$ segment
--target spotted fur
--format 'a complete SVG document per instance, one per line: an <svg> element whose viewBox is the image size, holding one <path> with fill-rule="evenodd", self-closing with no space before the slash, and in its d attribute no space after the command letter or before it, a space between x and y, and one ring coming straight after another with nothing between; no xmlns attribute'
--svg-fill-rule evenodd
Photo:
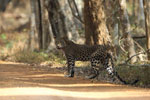
<svg viewBox="0 0 150 100"><path fill-rule="evenodd" d="M101 64L105 70L106 69L109 74L114 77L116 77L122 82L125 84L133 84L137 82L138 80L133 81L135 82L129 83L127 82L122 79L117 73L114 69L113 59L112 57L112 53L109 52L113 49L112 48L110 45L92 45L94 46L83 45L77 44L67 39L63 39L64 41L65 46L59 47L58 45L57 48L63 50L67 60L68 73L67 77L74 77L74 71L75 61L90 61L91 63L91 71L92 71L95 73L87 77L90 79L95 78L99 73L99 69Z"/></svg>

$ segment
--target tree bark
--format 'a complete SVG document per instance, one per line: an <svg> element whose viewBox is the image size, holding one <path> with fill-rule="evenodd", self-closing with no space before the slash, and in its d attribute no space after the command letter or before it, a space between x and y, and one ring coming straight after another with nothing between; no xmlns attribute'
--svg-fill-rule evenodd
<svg viewBox="0 0 150 100"><path fill-rule="evenodd" d="M48 19L46 15L46 11L45 7L44 3L45 4L43 0L40 0L40 5L41 11L40 12L41 16L41 20L42 32L42 49L47 49L49 44L49 39L50 39L49 35L48 24Z"/></svg>
<svg viewBox="0 0 150 100"><path fill-rule="evenodd" d="M134 42L131 36L131 32L129 18L127 13L126 4L126 0L120 0L122 1L118 0L120 1L120 11L119 9L120 14L119 12L122 27L123 37L125 38L124 45L125 43L125 48L128 52L128 56L130 57L136 54L134 46ZM131 60L131 63L135 63L137 61L137 57L133 57Z"/></svg>
<svg viewBox="0 0 150 100"><path fill-rule="evenodd" d="M80 21L73 16L75 15L80 16L80 14L79 14L81 10L80 8L79 10L76 4L79 3L81 3L80 6L81 4L82 6L82 1L79 1L79 0L75 2L75 0L59 0L59 3L61 7L62 11L63 14L68 16L64 16L65 18L64 17L66 29L67 33L66 33L68 37L70 40L74 40L74 41L78 42L78 41L80 37L79 36L79 32L77 31L81 30L82 26L82 23L78 22Z"/></svg>
<svg viewBox="0 0 150 100"><path fill-rule="evenodd" d="M50 42L49 27L48 18L47 18L45 10L46 10L45 7L45 2L42 0L30 0L31 6L31 10L32 14L31 15L31 32L29 40L30 40L29 43L30 47L32 50L33 52L35 49L38 50L43 49L44 50L48 48Z"/></svg>
<svg viewBox="0 0 150 100"><path fill-rule="evenodd" d="M37 0L30 0L31 10L31 30L29 36L29 47L31 51L33 51L37 49L39 50L40 48L38 39L38 35L37 26L36 27L37 21L36 23L37 20L36 15L37 17L37 12L36 14L37 9L37 5L35 4L37 4Z"/></svg>
<svg viewBox="0 0 150 100"><path fill-rule="evenodd" d="M138 23L140 27L144 29L145 25L144 18L144 11L143 4L143 0L139 0L139 4L138 15Z"/></svg>
<svg viewBox="0 0 150 100"><path fill-rule="evenodd" d="M103 5L103 1L101 0L84 0L84 16L85 28L85 32L86 44L90 45L93 44L107 44L108 41L110 41L110 38L106 24L106 18Z"/></svg>
<svg viewBox="0 0 150 100"><path fill-rule="evenodd" d="M0 0L0 12L4 12L6 10L7 6L10 2L12 0Z"/></svg>
<svg viewBox="0 0 150 100"><path fill-rule="evenodd" d="M89 0L84 0L84 17L85 31L85 40L86 38L85 44L90 45L94 44L93 35L94 34L92 29L90 28L92 28L91 25L92 27L91 23L92 25L91 12L89 12L90 10L90 5Z"/></svg>
<svg viewBox="0 0 150 100"><path fill-rule="evenodd" d="M119 45L119 21L118 16L119 18L118 9L119 8L118 1L117 0L111 1L113 0L106 0L104 4L106 17L107 18L106 21L107 27L111 36L113 44L118 47Z"/></svg>
<svg viewBox="0 0 150 100"><path fill-rule="evenodd" d="M149 49L150 49L150 1L148 0L143 0L144 7L145 21L146 37L147 37L147 49ZM148 56L148 60L150 60L150 50L148 50L147 54Z"/></svg>
<svg viewBox="0 0 150 100"><path fill-rule="evenodd" d="M59 0L47 0L46 3L47 8L49 17L49 19L52 29L52 31L55 37L67 37L67 35L66 32L67 34L65 22L64 18L65 18L61 8L60 9L60 5L58 1Z"/></svg>

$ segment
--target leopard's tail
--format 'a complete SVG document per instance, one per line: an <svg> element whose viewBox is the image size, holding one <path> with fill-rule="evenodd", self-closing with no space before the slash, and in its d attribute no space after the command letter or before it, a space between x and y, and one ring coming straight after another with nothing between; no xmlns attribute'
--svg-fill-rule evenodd
<svg viewBox="0 0 150 100"><path fill-rule="evenodd" d="M117 72L115 72L115 76L124 84L129 85L127 84L133 85L137 83L138 81L139 83L139 79L138 78L131 82L128 82L121 78Z"/></svg>

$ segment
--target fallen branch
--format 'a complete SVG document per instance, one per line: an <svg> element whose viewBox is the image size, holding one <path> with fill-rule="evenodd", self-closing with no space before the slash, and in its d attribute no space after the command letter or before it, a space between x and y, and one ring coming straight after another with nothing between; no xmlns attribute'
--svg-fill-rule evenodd
<svg viewBox="0 0 150 100"><path fill-rule="evenodd" d="M137 42L134 40L133 40L136 45L142 50L145 51L143 47Z"/></svg>
<svg viewBox="0 0 150 100"><path fill-rule="evenodd" d="M146 36L144 35L142 36L132 36L133 39L139 39L146 38Z"/></svg>
<svg viewBox="0 0 150 100"><path fill-rule="evenodd" d="M127 53L125 49L121 46L121 43L120 43L122 39L119 39L119 45L122 51L126 53Z"/></svg>
<svg viewBox="0 0 150 100"><path fill-rule="evenodd" d="M132 58L141 54L144 54L150 50L149 48L148 50L141 52L138 53L132 56L125 61L125 63L128 63Z"/></svg>

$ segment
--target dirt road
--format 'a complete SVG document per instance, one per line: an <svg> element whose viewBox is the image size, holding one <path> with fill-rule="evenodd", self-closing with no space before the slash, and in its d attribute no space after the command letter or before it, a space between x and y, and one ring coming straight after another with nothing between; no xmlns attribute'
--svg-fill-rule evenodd
<svg viewBox="0 0 150 100"><path fill-rule="evenodd" d="M91 82L91 80L85 80L81 78L77 77L73 78L67 78L63 77L63 73L57 69L53 68L33 66L30 66L22 64L18 64L10 63L0 62L0 100L150 100L150 89L145 89L128 86L110 84L106 83L96 82Z"/></svg>

